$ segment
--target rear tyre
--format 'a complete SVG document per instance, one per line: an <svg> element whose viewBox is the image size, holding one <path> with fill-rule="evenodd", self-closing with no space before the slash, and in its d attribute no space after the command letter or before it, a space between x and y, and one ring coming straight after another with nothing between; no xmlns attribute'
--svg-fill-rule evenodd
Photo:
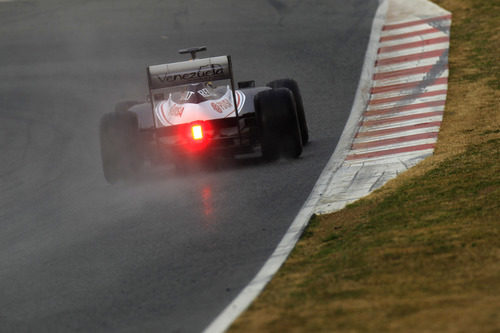
<svg viewBox="0 0 500 333"><path fill-rule="evenodd" d="M143 159L140 147L137 116L133 113L128 111L122 111L120 112L114 112L105 114L101 119L100 124L100 141L102 165L104 176L107 181L112 184L120 180L135 178L138 174L143 164Z"/></svg>
<svg viewBox="0 0 500 333"><path fill-rule="evenodd" d="M303 145L306 145L309 141L309 137L308 130L302 98L298 85L296 81L291 79L280 79L268 83L267 86L268 86L274 89L279 88L286 88L290 90L294 96L299 124L301 135Z"/></svg>
<svg viewBox="0 0 500 333"><path fill-rule="evenodd" d="M268 161L272 161L277 159L282 155L288 158L298 158L302 152L302 142L294 99L291 91L286 88L278 88L263 91L258 93L255 98L255 103L258 123L260 130L260 138L263 158Z"/></svg>

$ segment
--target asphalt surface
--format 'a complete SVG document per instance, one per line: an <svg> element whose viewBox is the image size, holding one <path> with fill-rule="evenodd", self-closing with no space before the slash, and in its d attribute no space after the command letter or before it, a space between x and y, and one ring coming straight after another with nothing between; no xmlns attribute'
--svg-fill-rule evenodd
<svg viewBox="0 0 500 333"><path fill-rule="evenodd" d="M377 0L257 1L96 1L0 1L0 280L0 331L136 331L197 332L207 326L253 277L272 252L304 202L332 152L347 119L359 77L372 20L377 4ZM152 170L139 182L109 186L101 174L98 138L99 118L120 100L143 99L146 93L146 66L186 59L176 53L178 48L208 45L207 56L231 54L236 80L254 79L261 85L273 79L291 77L297 80L302 90L311 139L301 159L267 164L256 159L224 164L217 170L195 170L185 175L176 175L169 167Z"/></svg>

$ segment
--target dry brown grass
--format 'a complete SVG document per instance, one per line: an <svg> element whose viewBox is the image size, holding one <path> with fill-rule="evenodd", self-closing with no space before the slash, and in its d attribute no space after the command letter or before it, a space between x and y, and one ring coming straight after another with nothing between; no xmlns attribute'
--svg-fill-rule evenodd
<svg viewBox="0 0 500 333"><path fill-rule="evenodd" d="M356 332L360 331L395 332L500 332L500 60L500 2L485 0L436 0L435 2L453 13L448 99L443 123L434 155L367 197L341 211L327 216L315 217L285 264L258 299L235 323L230 330L236 332Z"/></svg>

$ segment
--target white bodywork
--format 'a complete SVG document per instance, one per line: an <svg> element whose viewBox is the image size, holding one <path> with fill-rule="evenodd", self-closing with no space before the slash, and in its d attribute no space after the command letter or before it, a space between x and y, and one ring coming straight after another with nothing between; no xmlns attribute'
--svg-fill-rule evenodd
<svg viewBox="0 0 500 333"><path fill-rule="evenodd" d="M227 55L167 64L156 65L148 67L149 84L151 95L156 127L165 127L183 124L195 121L204 121L225 118L236 117L235 104L239 112L243 107L245 100L245 95L240 91L235 91L233 96L230 59Z"/></svg>
<svg viewBox="0 0 500 333"><path fill-rule="evenodd" d="M228 86L226 93L220 98L211 100L207 100L200 103L177 103L170 98L155 104L155 115L158 121L157 124L163 127L198 121L202 121L232 117L236 117L236 114L231 90ZM245 102L245 95L240 91L236 91L237 107L240 112Z"/></svg>

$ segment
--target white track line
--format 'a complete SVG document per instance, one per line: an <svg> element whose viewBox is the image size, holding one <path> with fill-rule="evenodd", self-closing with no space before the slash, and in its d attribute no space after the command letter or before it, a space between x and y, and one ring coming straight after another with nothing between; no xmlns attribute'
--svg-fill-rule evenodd
<svg viewBox="0 0 500 333"><path fill-rule="evenodd" d="M444 111L444 106L435 106L433 107L428 107L419 109L411 110L400 112L391 113L380 115L364 116L363 120L366 121L370 121L395 118L419 114L423 114L427 113L434 112Z"/></svg>
<svg viewBox="0 0 500 333"><path fill-rule="evenodd" d="M398 138L405 136L432 133L438 133L443 114L416 119L360 128L360 122L363 118L363 113L370 99L370 89L404 83L419 83L414 89L418 91L421 81L428 78L428 73L371 81L375 70L374 64L377 57L378 44L381 36L394 36L438 26L450 28L451 18L401 28L382 31L390 1L400 7L419 14L419 18L408 13L407 18L397 22L413 22L426 17L449 15L450 13L428 1L381 0L374 19L361 76L349 117L341 137L333 154L320 176L307 200L274 252L255 277L211 324L203 332L224 332L238 316L245 310L271 279L286 259L298 240L313 213L326 213L342 208L348 203L360 198L433 153L432 148L381 156L345 160L354 154L378 152L393 149L402 149L419 146L422 148L434 145L437 138L432 135L430 139L423 135L406 139L411 141L389 144L383 142L384 146L351 150L352 144ZM435 44L378 54L378 60L449 48L449 42ZM387 41L385 45L400 45L447 34L431 32L426 36L394 42ZM427 112L442 112L443 106L415 109L410 112L400 112L398 116L423 114ZM412 104L427 101L445 100L439 95L407 101ZM443 85L433 86L431 82L429 88L422 88L423 92L445 90ZM433 58L416 63L420 68L425 64L435 64L437 60ZM390 98L394 93L378 93L375 97ZM384 107L404 104L403 100L392 103L381 104ZM438 77L443 78L449 76L446 67ZM367 119L381 119L385 117L396 117L390 114ZM369 133L378 130L389 130L387 134L379 133ZM390 10L388 16L396 14L396 18L404 16ZM393 64L390 68L408 68ZM394 129L403 129L395 133L390 133ZM374 105L370 105L369 110L375 110ZM396 23L393 18L390 26Z"/></svg>
<svg viewBox="0 0 500 333"><path fill-rule="evenodd" d="M415 31L419 31L428 29L434 26L428 23L423 23L418 25L402 28L390 30L382 31L381 37L384 37L397 35L414 32ZM447 19L449 20L436 21L436 22L440 22L442 28L441 29L445 30L449 30L450 26L451 20Z"/></svg>
<svg viewBox="0 0 500 333"><path fill-rule="evenodd" d="M441 42L439 43L414 47L395 51L380 53L378 59L382 59L391 58L395 57L420 53L437 50L448 49L449 47L449 42Z"/></svg>
<svg viewBox="0 0 500 333"><path fill-rule="evenodd" d="M434 57L430 58L420 59L419 60L403 62L395 64L385 65L380 65L376 67L376 73L383 73L395 71L400 70L413 68L417 67L433 65L437 63L440 59L440 57Z"/></svg>
<svg viewBox="0 0 500 333"><path fill-rule="evenodd" d="M440 37L447 37L448 35L443 32L439 31L437 32L420 35L409 37L393 40L389 41L385 41L380 43L380 47L385 47L399 45L409 43L422 41ZM429 25L427 28L431 28Z"/></svg>
<svg viewBox="0 0 500 333"><path fill-rule="evenodd" d="M315 185L311 193L297 216L274 252L254 278L224 310L203 332L208 333L217 333L225 331L231 324L251 303L257 297L281 266L289 255L312 216L323 193L337 170L342 164L349 151L358 127L359 120L369 97L369 92L374 63L377 55L378 44L388 5L387 0L381 0L373 21L369 42L366 52L360 79L349 118L340 139L334 152Z"/></svg>
<svg viewBox="0 0 500 333"><path fill-rule="evenodd" d="M405 102L405 100L380 104L369 105L367 109L369 111L379 110L383 109L394 108L399 106L406 105L416 104L428 102L439 101L446 100L446 94L443 94L435 96L430 96L415 98L411 100L411 103Z"/></svg>
<svg viewBox="0 0 500 333"><path fill-rule="evenodd" d="M426 149L420 151L404 152L395 154L368 158L351 160L344 162L348 165L354 166L352 165L366 166L378 164L385 166L392 163L401 163L402 160L407 160L413 158L420 158L423 156L429 156L433 154L433 149Z"/></svg>
<svg viewBox="0 0 500 333"><path fill-rule="evenodd" d="M360 128L359 132L361 133L365 132L369 132L381 130L385 130L398 128L402 127L422 124L442 121L443 115L437 115L435 116L422 118L403 121L380 125L364 126Z"/></svg>
<svg viewBox="0 0 500 333"><path fill-rule="evenodd" d="M356 155L368 153L385 151L391 149L410 147L426 144L434 143L438 140L435 138L429 138L427 139L416 140L410 141L402 142L391 144L380 146L370 148L356 149L351 150L351 155Z"/></svg>
<svg viewBox="0 0 500 333"><path fill-rule="evenodd" d="M421 81L427 78L428 74L429 73L423 73L419 74L411 75L407 76L397 77L386 79L375 80L373 86L373 87L390 86L390 85L406 83L415 82ZM445 69L438 78L448 77L448 74L449 70Z"/></svg>
<svg viewBox="0 0 500 333"><path fill-rule="evenodd" d="M356 138L353 143L354 144L363 143L374 142L382 140L398 138L412 135L428 133L435 133L439 132L440 127L438 126L433 126L435 127L430 127L426 128L409 130L390 134L371 137L364 137Z"/></svg>
<svg viewBox="0 0 500 333"><path fill-rule="evenodd" d="M371 98L371 100L377 100L385 98L395 97L408 95L413 94L417 87L413 88L410 88L392 91L376 93L372 93ZM447 84L438 84L434 85L430 85L424 86L418 90L418 93L433 92L433 91L446 90L447 88Z"/></svg>

